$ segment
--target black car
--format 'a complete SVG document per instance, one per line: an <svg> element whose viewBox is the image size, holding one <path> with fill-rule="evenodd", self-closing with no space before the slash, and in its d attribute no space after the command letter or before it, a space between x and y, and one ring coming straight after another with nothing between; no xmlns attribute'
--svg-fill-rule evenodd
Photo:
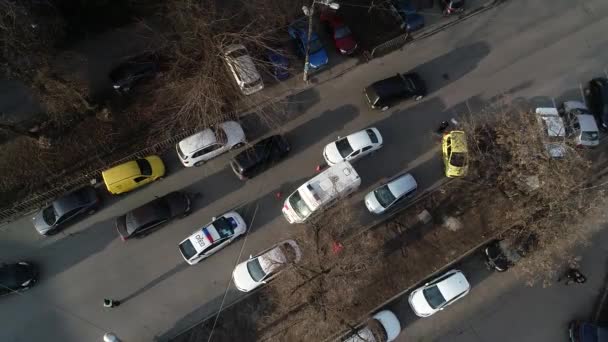
<svg viewBox="0 0 608 342"><path fill-rule="evenodd" d="M375 109L379 108L384 111L388 109L391 104L403 99L413 98L418 101L422 99L427 94L426 85L417 73L408 73L406 74L399 74L373 83L364 89L364 92L371 107Z"/></svg>
<svg viewBox="0 0 608 342"><path fill-rule="evenodd" d="M95 212L100 203L100 199L93 187L87 186L55 200L52 204L41 210L33 217L33 222L36 229L41 235L51 235L56 233L70 220L83 213L87 213L91 214Z"/></svg>
<svg viewBox="0 0 608 342"><path fill-rule="evenodd" d="M15 292L27 290L29 288L34 285L37 280L38 274L37 268L28 262L21 261L16 263L8 264L6 263L0 264L0 287L0 296L6 295Z"/></svg>
<svg viewBox="0 0 608 342"><path fill-rule="evenodd" d="M572 321L569 325L569 340L572 342L608 342L608 326L600 326L589 322L577 321Z"/></svg>
<svg viewBox="0 0 608 342"><path fill-rule="evenodd" d="M507 270L511 267L532 250L537 243L536 235L527 235L529 236L497 240L492 242L484 248L487 265L499 272L503 272Z"/></svg>
<svg viewBox="0 0 608 342"><path fill-rule="evenodd" d="M598 125L603 130L608 130L608 79L603 77L591 79L585 92L587 103L589 108L596 118Z"/></svg>
<svg viewBox="0 0 608 342"><path fill-rule="evenodd" d="M250 178L261 172L273 164L277 162L286 156L290 150L290 146L283 136L279 135L273 135L258 142L251 147L243 151L233 158L230 164L236 175L242 180Z"/></svg>
<svg viewBox="0 0 608 342"><path fill-rule="evenodd" d="M124 93L128 92L132 87L142 80L154 77L159 71L160 62L158 56L154 54L144 54L129 59L111 71L109 75L114 89L119 92Z"/></svg>
<svg viewBox="0 0 608 342"><path fill-rule="evenodd" d="M180 192L172 192L131 211L124 215L117 217L115 222L118 233L123 241L133 237L144 237L153 231L174 218L180 216L186 216L191 210L191 201L188 195Z"/></svg>

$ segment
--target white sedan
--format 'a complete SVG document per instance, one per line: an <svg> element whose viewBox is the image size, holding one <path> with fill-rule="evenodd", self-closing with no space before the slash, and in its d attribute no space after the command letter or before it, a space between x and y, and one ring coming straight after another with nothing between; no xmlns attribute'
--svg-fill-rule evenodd
<svg viewBox="0 0 608 342"><path fill-rule="evenodd" d="M349 336L344 342L392 342L398 337L401 331L401 325L399 320L393 312L389 310L382 310L374 315L370 321L355 333ZM372 326L373 325L379 325L379 329Z"/></svg>
<svg viewBox="0 0 608 342"><path fill-rule="evenodd" d="M180 141L176 146L176 150L179 158L183 165L187 167L196 166L200 166L205 162L230 150L238 148L247 143L243 129L239 123L233 121L229 121L220 124L217 126L203 130Z"/></svg>
<svg viewBox="0 0 608 342"><path fill-rule="evenodd" d="M412 292L409 297L409 303L415 314L420 317L428 317L441 310L468 294L470 286L466 278L462 272L458 270L451 270Z"/></svg>
<svg viewBox="0 0 608 342"><path fill-rule="evenodd" d="M196 231L190 236L184 240L179 245L179 249L183 257L188 264L193 265L206 258L224 247L246 232L247 228L245 221L238 213L233 211L224 214L217 218L214 217L212 222Z"/></svg>
<svg viewBox="0 0 608 342"><path fill-rule="evenodd" d="M240 291L247 292L251 291L274 278L282 270L290 264L298 262L301 258L301 252L299 247L295 241L291 240L286 240L271 247L255 256L250 256L249 260L241 263L236 266L233 272L233 280L235 285Z"/></svg>
<svg viewBox="0 0 608 342"><path fill-rule="evenodd" d="M340 137L335 141L325 146L323 153L324 158L328 165L331 166L343 161L353 161L361 157L379 149L382 147L383 141L382 137L378 129L371 127L355 133L351 134L346 137Z"/></svg>

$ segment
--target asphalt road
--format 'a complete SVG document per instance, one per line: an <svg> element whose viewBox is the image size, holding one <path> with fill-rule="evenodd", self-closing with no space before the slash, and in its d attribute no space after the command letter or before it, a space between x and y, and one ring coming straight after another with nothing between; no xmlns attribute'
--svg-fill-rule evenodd
<svg viewBox="0 0 608 342"><path fill-rule="evenodd" d="M360 199L383 179L408 169L424 189L442 180L438 138L431 133L440 121L479 110L500 96L522 104L549 104L552 99L580 98L579 83L603 72L607 55L605 50L608 4L601 0L578 2L567 0L552 1L550 6L542 0L511 0L506 4L429 38L410 45L401 50L363 65L344 75L289 99L287 114L291 120L278 128L291 142L293 150L289 158L269 171L245 183L239 181L226 166L228 156L221 157L200 168L182 169L173 155L166 156L169 174L164 180L119 198L109 198L103 210L78 222L61 234L48 238L38 236L27 217L13 222L0 232L0 249L3 260L27 259L41 264L41 283L22 295L1 298L0 320L7 323L0 332L0 341L60 340L77 342L97 340L105 331L113 331L126 341L146 341L170 336L216 311L222 302L229 303L241 294L228 285L232 269L238 261L289 236L293 230L305 228L288 225L280 213L283 198L277 201L275 194L279 191L286 195L314 174L314 168L322 159L322 147L337 137L373 125L383 133L385 144L381 151L355 164L363 180L360 191L352 198L361 208L361 223L372 222ZM200 194L192 215L167 226L142 240L121 242L113 228L112 218L168 192L180 189ZM199 265L188 267L178 252L177 243L215 216L234 208L243 213L250 224L250 233ZM360 92L369 82L414 68L426 79L431 93L421 103L405 102L383 113L370 110ZM102 308L103 297L122 299L124 305L110 310ZM255 136L265 131L256 128Z"/></svg>

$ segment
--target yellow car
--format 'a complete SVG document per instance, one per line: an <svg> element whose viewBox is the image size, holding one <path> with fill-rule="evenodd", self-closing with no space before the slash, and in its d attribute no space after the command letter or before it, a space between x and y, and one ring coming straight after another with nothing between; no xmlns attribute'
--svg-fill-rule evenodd
<svg viewBox="0 0 608 342"><path fill-rule="evenodd" d="M130 191L160 178L165 174L165 167L160 157L154 155L131 161L118 165L102 172L102 176L105 184L109 192L113 194L119 194Z"/></svg>
<svg viewBox="0 0 608 342"><path fill-rule="evenodd" d="M457 177L462 177L466 175L468 167L468 151L467 147L466 136L463 131L452 131L443 135L442 142L442 148L445 171L445 175L450 178Z"/></svg>

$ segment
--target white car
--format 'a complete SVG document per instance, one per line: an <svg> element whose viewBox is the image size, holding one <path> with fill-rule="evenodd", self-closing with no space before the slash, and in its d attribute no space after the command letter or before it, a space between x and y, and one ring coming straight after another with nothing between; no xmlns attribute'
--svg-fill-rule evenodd
<svg viewBox="0 0 608 342"><path fill-rule="evenodd" d="M179 249L183 257L188 264L193 265L197 263L221 249L246 232L247 228L245 221L238 213L233 211L224 214L217 218L214 217L212 222L198 230L179 244Z"/></svg>
<svg viewBox="0 0 608 342"><path fill-rule="evenodd" d="M573 136L577 145L579 146L594 147L599 145L599 130L595 118L584 103L577 101L565 101L560 109L560 114L562 114L566 125L566 129L568 136Z"/></svg>
<svg viewBox="0 0 608 342"><path fill-rule="evenodd" d="M550 107L542 107L540 108L536 108L535 112L537 121L544 134L543 142L548 153L551 158L555 158L557 159L565 157L566 153L565 137L566 135L565 125L556 108Z"/></svg>
<svg viewBox="0 0 608 342"><path fill-rule="evenodd" d="M343 161L353 161L361 157L379 149L382 147L383 141L382 137L378 129L371 127L349 135L346 137L340 137L335 141L325 146L323 153L324 158L328 165L331 166Z"/></svg>
<svg viewBox="0 0 608 342"><path fill-rule="evenodd" d="M301 258L301 252L299 247L295 241L291 240L286 240L260 253L254 257L250 256L249 260L241 263L236 266L233 272L233 281L238 290L245 292L251 291L274 278L282 270L290 264L298 262Z"/></svg>
<svg viewBox="0 0 608 342"><path fill-rule="evenodd" d="M391 342L396 339L401 331L401 326L399 321L395 314L388 310L384 310L373 315L371 322L370 322L360 329L355 333L343 341L345 342ZM373 324L379 324L380 328L382 328L383 332L379 332L371 326Z"/></svg>
<svg viewBox="0 0 608 342"><path fill-rule="evenodd" d="M412 292L409 297L409 303L415 314L420 317L428 317L441 310L468 294L470 289L470 285L462 272L458 270L451 270Z"/></svg>
<svg viewBox="0 0 608 342"><path fill-rule="evenodd" d="M200 166L205 162L230 150L241 147L247 143L243 129L237 122L231 121L227 121L214 127L203 130L180 141L176 146L176 150L179 158L183 165L187 167L196 166Z"/></svg>
<svg viewBox="0 0 608 342"><path fill-rule="evenodd" d="M242 44L234 44L229 46L225 49L224 56L229 69L231 72L243 94L250 95L263 89L264 87L263 80L247 50Z"/></svg>
<svg viewBox="0 0 608 342"><path fill-rule="evenodd" d="M417 189L417 182L411 174L407 173L395 177L385 184L368 193L364 199L365 204L370 213L377 214L382 214L395 205L403 200L403 199L410 198L414 195Z"/></svg>

